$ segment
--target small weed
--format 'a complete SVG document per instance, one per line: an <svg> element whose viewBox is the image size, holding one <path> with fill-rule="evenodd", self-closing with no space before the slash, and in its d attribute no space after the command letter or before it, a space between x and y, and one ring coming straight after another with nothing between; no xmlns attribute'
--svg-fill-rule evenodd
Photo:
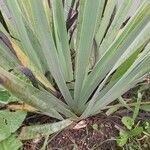
<svg viewBox="0 0 150 150"><path fill-rule="evenodd" d="M143 150L142 148L146 149L149 148L150 144L148 141L150 140L150 123L147 121L143 122L145 123L143 124L139 121L136 123L135 119L137 118L140 108L140 104L142 99L142 95L141 92L138 91L138 94L137 103L134 110L133 115L132 117L126 116L122 117L121 121L124 126L124 130L123 128L119 129L119 137L116 139L118 146L123 147L123 149L136 150Z"/></svg>

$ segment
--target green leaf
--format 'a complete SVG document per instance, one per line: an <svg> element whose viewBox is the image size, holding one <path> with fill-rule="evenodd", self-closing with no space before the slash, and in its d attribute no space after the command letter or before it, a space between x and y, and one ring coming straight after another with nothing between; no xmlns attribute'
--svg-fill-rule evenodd
<svg viewBox="0 0 150 150"><path fill-rule="evenodd" d="M127 143L128 137L128 133L126 131L122 130L120 130L119 134L120 136L117 140L117 142L118 146L122 147L123 146Z"/></svg>
<svg viewBox="0 0 150 150"><path fill-rule="evenodd" d="M111 108L106 111L106 115L109 116L111 115L119 109L119 107L113 107Z"/></svg>
<svg viewBox="0 0 150 150"><path fill-rule="evenodd" d="M135 106L134 113L133 114L133 118L132 116L133 120L135 120L139 113L141 103L142 99L142 95L138 90L138 94L137 103Z"/></svg>
<svg viewBox="0 0 150 150"><path fill-rule="evenodd" d="M83 10L80 12L79 13L79 22L80 20L82 24L78 24L80 25L77 27L80 31L79 35L80 37L77 47L77 58L76 62L75 81L75 87L74 98L77 104L80 105L80 97L82 93L81 92L82 86L83 88L84 81L87 75L88 64L93 42L94 35L96 28L96 24L100 7L101 0L90 1L86 0L85 2L81 1L81 2L83 5ZM80 14L82 11L83 13L84 14ZM81 20L82 18L82 22ZM76 109L75 111L77 111Z"/></svg>
<svg viewBox="0 0 150 150"><path fill-rule="evenodd" d="M117 98L124 93L135 86L136 84L145 80L145 76L150 70L149 66L146 64L150 62L150 47L149 43L146 48L144 50L139 56L136 60L131 66L117 83L113 85L113 87L108 91L103 95L105 96L99 97L98 95L99 99L96 99L97 101L92 108L93 108L94 112L98 113L99 112L101 108L105 107L107 105L115 99Z"/></svg>
<svg viewBox="0 0 150 150"><path fill-rule="evenodd" d="M17 138L15 134L14 134L10 136L6 139L0 142L0 150L18 150L22 145L21 141Z"/></svg>
<svg viewBox="0 0 150 150"><path fill-rule="evenodd" d="M9 99L11 95L10 95L8 91L4 89L0 89L0 103L8 104L6 103L8 103L10 99Z"/></svg>
<svg viewBox="0 0 150 150"><path fill-rule="evenodd" d="M52 1L53 20L54 24L54 29L56 37L56 45L58 52L59 58L60 56L60 61L63 63L65 60L65 64L62 67L62 71L66 72L65 73L65 75L66 81L70 81L73 80L73 75L71 59L69 44L69 39L67 33L66 24L64 18L63 6L62 1L58 0L54 0L56 1ZM57 48L57 42L61 45L60 47L58 46Z"/></svg>
<svg viewBox="0 0 150 150"><path fill-rule="evenodd" d="M147 43L147 41L142 44L140 42L140 45L135 49L137 50L130 55L132 56L128 56L128 58L121 64L117 70L113 75L111 79L111 82L113 80L117 80L115 79L119 80L122 75L127 71L130 66L131 66L138 56L140 52L140 50L141 52Z"/></svg>
<svg viewBox="0 0 150 150"><path fill-rule="evenodd" d="M26 112L20 111L11 112L7 110L1 110L0 113L0 125L1 123L0 130L0 141L4 140L5 139L11 135L13 133L20 127L26 116Z"/></svg>
<svg viewBox="0 0 150 150"><path fill-rule="evenodd" d="M101 23L95 38L98 46L99 48L100 43L101 43L104 36L106 32L108 26L110 22L111 17L115 6L117 4L117 0L110 0L112 1L108 1L105 9L103 17L101 21Z"/></svg>
<svg viewBox="0 0 150 150"><path fill-rule="evenodd" d="M120 58L122 54L123 56L123 61L126 57L126 55L124 55L126 51L128 48L143 29L144 27L147 28L147 32L150 31L149 28L149 23L148 25L150 14L150 2L146 1L148 2L143 2L143 4L138 10L126 27L121 33L113 42L107 50L105 54L101 57L94 67L92 71L89 75L85 82L84 86L81 92L82 94L81 99L83 99L82 102L83 102L87 101L89 97L98 85L106 76L111 70L115 64ZM146 35L143 35L143 39L144 37ZM148 34L147 34L148 36L150 35ZM140 37L141 36L137 37L140 38ZM133 48L131 45L132 48L131 51Z"/></svg>
<svg viewBox="0 0 150 150"><path fill-rule="evenodd" d="M60 63L56 47L54 41L53 36L52 38L52 33L47 20L46 15L44 11L43 1L39 0L31 0L30 3L32 7L32 11L34 19L35 33L39 41L43 51L43 53L45 57L45 61L47 62L49 69L57 84L65 99L69 106L73 108L74 104L74 102L69 91L65 82L64 74L62 72Z"/></svg>
<svg viewBox="0 0 150 150"><path fill-rule="evenodd" d="M0 67L1 65L4 69L8 70L18 66L19 64L19 62L12 52L11 52L9 48L8 50L8 47L4 44L2 40L0 40L0 61L1 59Z"/></svg>
<svg viewBox="0 0 150 150"><path fill-rule="evenodd" d="M18 38L21 42L21 44L25 53L34 63L35 64L36 64L38 68L41 68L41 64L42 65L39 60L39 59L36 54L32 44L28 36L26 28L22 17L22 13L18 3L17 0L11 1L6 0L5 3L7 4L7 8L8 7L12 17L14 19L15 29L17 32Z"/></svg>
<svg viewBox="0 0 150 150"><path fill-rule="evenodd" d="M8 38L18 58L11 52L12 48L5 45L0 39L0 83L12 94L22 101L34 107L42 113L61 120L65 118L77 119L81 119L98 113L108 105L127 91L137 85L136 84L145 80L146 75L150 70L150 43L150 0L144 0L127 24L122 28L123 23L133 0L122 0L121 5L118 5L119 0L80 0L78 4L75 1L76 8L72 7L73 0L64 1L64 7L61 0L56 0L51 2L51 7L48 3L48 0L0 0L0 8L10 32L9 34L0 23L0 31L4 33ZM30 69L39 83L39 89L34 87L25 80L24 81L11 73L7 71L13 69L20 64ZM68 35L66 29L66 24L64 16L64 10L67 4L72 11L72 16L75 8L79 18L74 23L75 29L69 46ZM70 57L70 47L73 47L75 52L75 64L73 61L73 68L75 66L74 72L72 72L71 58L74 60L74 56ZM52 86L47 78L48 72L53 81L55 88ZM139 104L137 108L135 115L139 110ZM96 55L100 51L101 56ZM81 117L77 118L76 114ZM69 33L72 29L70 27ZM135 119L136 114L133 118Z"/></svg>
<svg viewBox="0 0 150 150"><path fill-rule="evenodd" d="M150 105L143 105L139 107L141 108L139 109L141 109L145 111L150 112Z"/></svg>
<svg viewBox="0 0 150 150"><path fill-rule="evenodd" d="M98 16L99 16L97 20L96 27L97 25L96 29L96 33L95 33L96 35L98 31L102 21L102 16L103 18L102 14L103 16L103 12L105 5L105 0L101 0L99 12Z"/></svg>
<svg viewBox="0 0 150 150"><path fill-rule="evenodd" d="M150 137L150 120L148 120L144 122L144 131L146 131Z"/></svg>
<svg viewBox="0 0 150 150"><path fill-rule="evenodd" d="M19 136L19 139L24 140L36 139L37 138L47 136L48 133L49 135L59 131L65 128L71 124L73 122L69 120L64 120L59 122L49 124L37 125L27 126L23 127Z"/></svg>
<svg viewBox="0 0 150 150"><path fill-rule="evenodd" d="M45 91L40 91L40 90L25 82L19 79L13 75L4 70L0 67L0 81L2 81L2 85L15 96L22 101L23 101L28 104L48 115L55 118L62 119L62 116L57 112L60 112L66 116L70 117L75 116L73 117L77 116L69 110L68 106L50 93L49 93Z"/></svg>
<svg viewBox="0 0 150 150"><path fill-rule="evenodd" d="M43 57L45 58L45 63L48 64L49 70L53 76L65 99L70 106L72 106L74 102L68 89L61 71L59 63L60 63L58 57L57 52L49 25L48 23L46 14L45 14L43 1L39 0L38 1L32 0L33 1L28 1L28 3L31 7L31 11L30 9L28 10L32 12L33 17L35 18L33 24L34 22L33 28L34 34L35 40L36 42L38 38L39 44L40 44L42 49L41 49L44 55ZM31 36L29 39L29 32L28 30L31 25L27 26L29 27L27 29L25 18L24 20L23 14L20 7L19 6L20 1L15 0L12 4L10 3L6 0L4 5L1 5L9 8L11 15L12 20L13 18L13 23L17 36L14 37L16 37L20 40L19 45L31 61L28 63L33 62L33 66L35 65L35 68L42 70L42 62L40 62L40 56L36 56L40 53L35 51L37 51L37 49L33 49L38 45L34 46L33 45L33 41L31 41ZM9 19L6 16L5 19ZM5 12L6 11L2 12L5 13ZM34 69L33 67L31 68Z"/></svg>
<svg viewBox="0 0 150 150"><path fill-rule="evenodd" d="M107 32L106 34L105 32L106 35L101 44L99 47L99 52L101 57L103 53L104 55L104 52L108 49L110 45L116 37L120 31L121 30L120 28L123 23L123 21L124 21L128 11L129 11L129 9L133 1L134 0L123 0L121 5L120 6L116 4L116 15L114 17L113 21L112 21L110 26ZM107 11L110 12L110 8L106 8ZM103 30L103 29L100 30L99 28L99 32ZM107 16L106 19L108 19ZM98 41L100 40L98 39L97 39ZM114 5L113 3L111 4ZM97 35L98 37L98 32ZM114 1L110 1L112 2Z"/></svg>
<svg viewBox="0 0 150 150"><path fill-rule="evenodd" d="M140 135L143 131L143 127L137 127L139 126L136 127L130 131L128 133L130 137L132 137Z"/></svg>
<svg viewBox="0 0 150 150"><path fill-rule="evenodd" d="M134 124L134 120L130 117L124 116L121 121L122 121L122 122L128 129L132 129L132 127Z"/></svg>
<svg viewBox="0 0 150 150"><path fill-rule="evenodd" d="M28 23L24 21L24 22L26 29L29 39L33 46L33 47L36 51L35 52L38 57L39 60L42 65L41 71L44 73L48 71L48 66L46 60L45 62L45 57L43 53L42 48L40 44L39 40L35 34L34 32L29 25L29 23ZM33 60L31 59L30 59L31 61Z"/></svg>
<svg viewBox="0 0 150 150"><path fill-rule="evenodd" d="M22 16L24 20L25 18L25 21L29 23L29 24L33 31L33 23L34 25L33 21L32 8L31 10L30 0L20 0L22 1L18 1L18 3L21 9L23 16Z"/></svg>

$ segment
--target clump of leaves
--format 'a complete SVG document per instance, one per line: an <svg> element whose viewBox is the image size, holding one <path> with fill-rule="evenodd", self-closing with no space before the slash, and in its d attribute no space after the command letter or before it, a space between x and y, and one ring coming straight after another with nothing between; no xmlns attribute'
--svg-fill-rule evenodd
<svg viewBox="0 0 150 150"><path fill-rule="evenodd" d="M63 127L68 126L68 118L70 124L74 121L78 121L98 113L109 104L140 82L146 80L146 75L150 70L150 42L150 0L141 1L141 5L131 17L127 19L126 15L130 8L133 0L125 0L119 5L117 0L96 0L92 1L88 0L84 0L76 1L72 0L68 1L54 0L1 0L0 3L0 8L6 24L4 26L0 23L0 57L1 61L0 66L0 84L12 94L20 100L33 107L41 113L60 120L66 121ZM29 78L31 82L26 81L22 78L18 77L18 74L9 71L16 70L21 65L21 71L25 76ZM64 18L64 8L69 5L69 11ZM5 29L7 25L7 30Z"/></svg>
<svg viewBox="0 0 150 150"><path fill-rule="evenodd" d="M146 120L144 124L140 123L140 122L135 125L135 124L132 119L133 118L128 117L124 117L121 119L125 121L122 121L124 125L126 128L126 130L120 129L119 136L117 139L117 142L118 146L122 147L122 148L126 146L127 147L131 150L137 150L141 149L141 150L145 149L149 149L150 148L150 144L149 142L150 138L150 134L149 130L150 130L149 122L147 121ZM132 129L131 127L132 125Z"/></svg>
<svg viewBox="0 0 150 150"><path fill-rule="evenodd" d="M134 123L132 119L133 118L127 117L123 117L122 120L122 122L128 130L129 131L126 131L122 129L120 129L119 136L120 136L117 140L117 144L121 147L125 145L127 143L128 139L131 139L136 137L140 135L143 131L143 127L139 126L139 122L135 127L133 127Z"/></svg>

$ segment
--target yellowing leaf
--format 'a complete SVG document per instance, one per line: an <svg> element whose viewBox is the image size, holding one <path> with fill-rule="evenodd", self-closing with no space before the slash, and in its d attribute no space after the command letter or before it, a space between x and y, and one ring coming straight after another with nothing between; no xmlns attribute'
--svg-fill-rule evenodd
<svg viewBox="0 0 150 150"><path fill-rule="evenodd" d="M12 45L12 46L14 49L16 53L17 57L23 65L27 67L28 65L29 67L29 59L27 57L16 43L13 42L13 40L9 39Z"/></svg>
<svg viewBox="0 0 150 150"><path fill-rule="evenodd" d="M8 104L7 107L8 109L13 110L21 110L25 111L34 112L38 110L33 107L29 105L24 103L19 103L21 104L17 103L19 104Z"/></svg>
<svg viewBox="0 0 150 150"><path fill-rule="evenodd" d="M9 39L12 45L12 46L14 49L16 53L17 57L23 65L23 66L28 67L33 71L33 73L38 80L44 85L45 85L46 88L49 89L54 92L56 91L55 89L51 84L46 78L39 70L36 66L32 64L32 63L24 53L21 49L13 40Z"/></svg>

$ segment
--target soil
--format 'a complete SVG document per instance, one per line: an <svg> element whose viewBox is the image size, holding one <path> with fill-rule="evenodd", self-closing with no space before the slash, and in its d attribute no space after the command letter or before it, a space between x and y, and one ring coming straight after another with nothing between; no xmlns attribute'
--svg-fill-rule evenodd
<svg viewBox="0 0 150 150"><path fill-rule="evenodd" d="M120 119L121 121L122 116L130 116L133 114L125 109L123 111L122 109L110 116L106 116L105 113L101 113L95 116L90 117L85 120L84 121L86 125L87 126L79 129L75 129L71 126L58 133L54 135L50 136L47 145L47 149L45 150L122 150L122 148L118 147L115 140L114 140L118 135L118 128L120 128L124 129L124 127L121 122ZM42 123L40 124L47 123L56 122L57 120L48 117L43 115L31 114L27 117L25 124L28 125L32 122L32 124L37 123ZM39 139L36 139L28 141L25 141L24 144L23 150L40 150L44 142L43 138ZM150 119L150 113L146 112L139 112L139 114L137 118L137 122L145 120Z"/></svg>
<svg viewBox="0 0 150 150"><path fill-rule="evenodd" d="M115 126L120 126L119 124L119 120L118 116L113 116L109 117L102 113L95 116L87 118L88 119L84 120L86 127L78 129L74 129L70 127L62 131L56 135L53 135L56 137L52 139L48 142L47 150L56 150L60 149L67 150L73 150L73 148L75 148L79 150L92 150L90 149L97 150L121 150L116 144L115 140L112 138L117 136L118 135L118 131ZM39 150L40 148L43 144L43 140L41 139L35 142L35 140L31 141L26 141L24 144L24 149L22 150ZM46 119L46 116L41 116L37 117L36 115L35 120L35 122L37 122L37 118L39 118L44 121L42 122L45 123L50 122L49 118ZM30 115L30 119L28 120L29 122L31 118L33 123L33 119ZM43 119L40 118L44 117L43 118Z"/></svg>

